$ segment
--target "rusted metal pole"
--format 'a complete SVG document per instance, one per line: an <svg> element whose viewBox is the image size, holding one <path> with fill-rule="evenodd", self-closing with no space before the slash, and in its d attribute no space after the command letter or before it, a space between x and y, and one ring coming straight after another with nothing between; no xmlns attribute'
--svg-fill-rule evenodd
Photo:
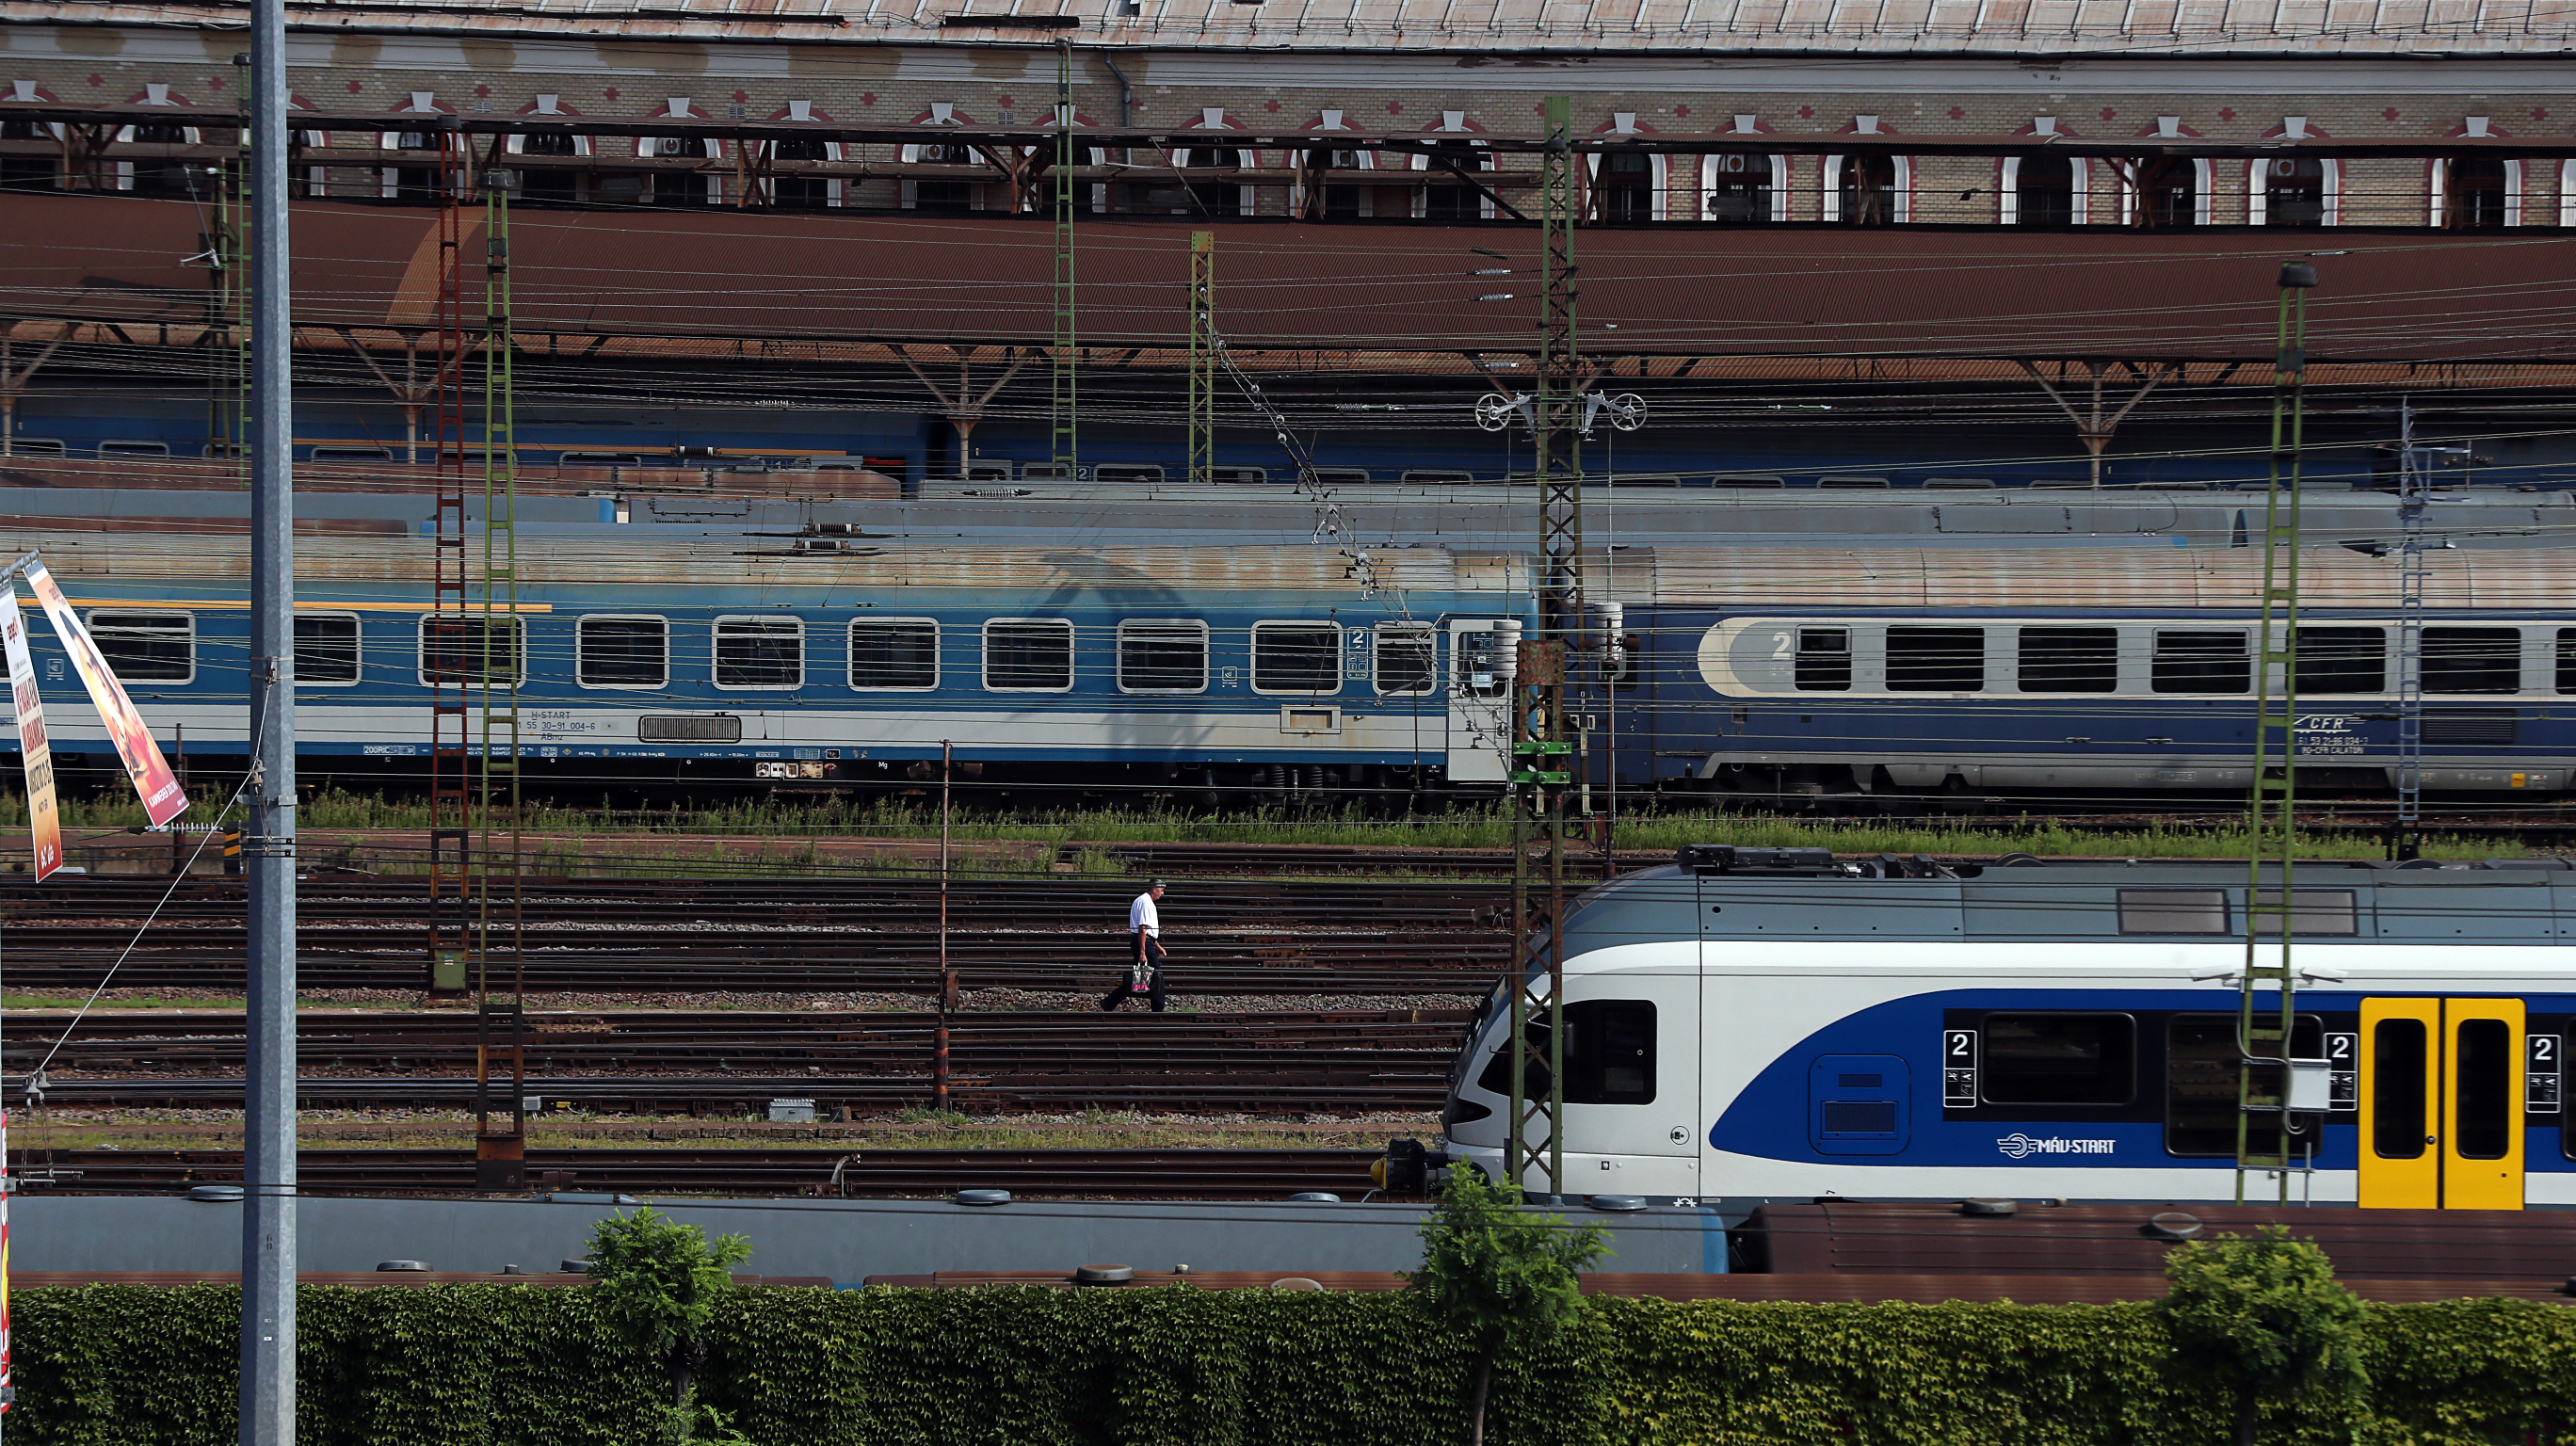
<svg viewBox="0 0 2576 1446"><path fill-rule="evenodd" d="M949 966L948 935L951 817L951 785L953 748L950 742L942 740L941 823L939 865L939 921L938 942L939 976L933 1071L934 1108L946 1109L950 1098L950 1059L949 1014L956 991L956 979Z"/></svg>

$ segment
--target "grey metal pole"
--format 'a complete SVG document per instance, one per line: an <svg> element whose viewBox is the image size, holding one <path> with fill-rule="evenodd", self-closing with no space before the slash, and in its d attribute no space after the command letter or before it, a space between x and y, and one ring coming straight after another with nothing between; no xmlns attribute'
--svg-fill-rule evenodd
<svg viewBox="0 0 2576 1446"><path fill-rule="evenodd" d="M253 0L250 212L252 384L252 641L249 678L254 762L245 853L249 935L240 1414L240 1446L290 1446L296 1435L297 1135L294 646L287 124L288 88L284 0Z"/></svg>

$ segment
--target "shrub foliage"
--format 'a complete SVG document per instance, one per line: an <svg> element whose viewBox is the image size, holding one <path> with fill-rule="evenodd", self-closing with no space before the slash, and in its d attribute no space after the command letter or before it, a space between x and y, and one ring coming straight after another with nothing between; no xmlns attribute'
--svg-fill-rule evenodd
<svg viewBox="0 0 2576 1446"><path fill-rule="evenodd" d="M1348 1444L1406 1446L1460 1442L1476 1343L1441 1324L1411 1295L1153 1289L913 1291L725 1288L711 1303L698 1396L761 1446L1005 1446ZM1689 1304L1592 1298L1560 1332L1499 1358L1489 1439L1512 1446L2209 1446L2231 1434L2231 1402L2168 1371L2173 1344L2159 1306ZM628 1347L593 1290L463 1285L422 1289L306 1287L301 1297L300 1439L309 1446L629 1446L659 1435L671 1390L662 1362ZM207 1446L232 1440L239 1296L232 1287L98 1287L20 1291L13 1297L18 1401L6 1419L11 1446ZM2561 1430L2576 1392L2576 1308L2490 1300L2364 1308L2361 1355L2373 1388L2351 1416L2309 1411L2266 1421L2266 1441L2293 1446L2488 1446Z"/></svg>

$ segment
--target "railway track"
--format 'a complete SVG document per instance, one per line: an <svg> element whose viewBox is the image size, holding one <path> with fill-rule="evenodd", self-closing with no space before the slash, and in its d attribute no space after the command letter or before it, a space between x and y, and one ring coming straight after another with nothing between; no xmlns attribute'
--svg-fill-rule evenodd
<svg viewBox="0 0 2576 1446"><path fill-rule="evenodd" d="M1465 1036L1466 1012L1413 1010L1245 1014L998 1012L952 1015L948 1029L949 1103L968 1110L1127 1108L1266 1113L1436 1109ZM819 1110L880 1110L931 1102L937 1023L934 1015L713 1011L528 1013L529 1092L546 1108L625 1112L741 1113L783 1098L812 1100ZM121 1012L89 1015L56 1050L66 1017L19 1013L1 1061L10 1072L0 1088L24 1098L28 1072L53 1051L40 1098L56 1106L208 1106L240 1103L245 1042L238 1014ZM298 1019L299 1100L304 1107L470 1106L478 1021L468 1011L399 1013L307 1012ZM505 1023L492 1043L509 1042Z"/></svg>
<svg viewBox="0 0 2576 1446"><path fill-rule="evenodd" d="M529 884L525 903L526 987L540 991L936 991L941 950L938 889L919 880L616 883L546 879ZM1192 992L1247 995L1400 994L1475 991L1507 962L1506 891L1488 884L1292 884L1230 883L1175 935L1177 975ZM147 930L140 927L169 886L166 878L59 879L0 900L13 987L69 990L95 987L118 958L117 983L145 989L238 989L248 944L239 885L216 879L184 882ZM952 889L945 955L968 987L1101 988L1125 960L1121 923L1132 883L1032 880ZM416 882L321 879L306 882L299 901L298 978L304 988L419 988L429 906Z"/></svg>
<svg viewBox="0 0 2576 1446"><path fill-rule="evenodd" d="M964 1189L1009 1189L1016 1195L1114 1196L1131 1198L1283 1199L1301 1191L1328 1191L1354 1200L1370 1188L1368 1165L1380 1152L1362 1149L1106 1149L960 1150L672 1149L531 1149L526 1152L527 1178L538 1191L861 1197L939 1197ZM57 1194L157 1193L243 1180L238 1150L12 1150L9 1169L20 1190ZM470 1149L309 1149L298 1152L298 1191L305 1194L473 1192L475 1163Z"/></svg>

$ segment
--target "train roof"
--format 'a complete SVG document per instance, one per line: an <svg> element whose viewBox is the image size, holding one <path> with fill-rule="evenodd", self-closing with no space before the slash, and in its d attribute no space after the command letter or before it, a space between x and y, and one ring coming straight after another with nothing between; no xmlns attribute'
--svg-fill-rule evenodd
<svg viewBox="0 0 2576 1446"><path fill-rule="evenodd" d="M1568 909L1568 957L1622 945L1680 940L1854 942L2119 939L2175 944L2243 942L2248 875L2244 862L2098 860L2046 864L2024 855L2005 865L1940 865L1921 860L1836 861L1820 850L1742 850L1696 845L1676 865L1639 871L1597 887ZM2524 858L2432 866L2337 860L2302 861L2293 871L2293 939L2304 943L2559 944L2576 942L2576 868L2558 858Z"/></svg>
<svg viewBox="0 0 2576 1446"><path fill-rule="evenodd" d="M725 490L602 486L586 494L532 489L517 500L523 530L607 535L825 533L907 542L1055 542L1070 537L1144 544L1301 543L1313 538L1527 549L1534 539L1537 493L1525 483L1372 483L1311 490L1285 484L1212 486L928 481L911 498L850 496L819 489L822 473L720 474ZM2182 488L1871 490L1701 486L1708 474L1624 476L1619 486L1586 488L1587 527L1594 542L1900 541L1924 547L2160 544L2229 547L2260 531L2261 492ZM81 485L106 478L67 472L40 485L0 486L0 517L26 527L116 526L129 532L222 530L247 524L248 494L237 485L123 487ZM2427 506L2425 527L2461 547L2529 545L2576 528L2576 492L2474 487L2436 492ZM385 480L372 492L343 479L297 495L297 517L309 524L401 531L416 527L429 511L426 491ZM2389 494L2314 486L2303 492L2304 531L2316 538L2365 544L2398 536L2398 500Z"/></svg>
<svg viewBox="0 0 2576 1446"><path fill-rule="evenodd" d="M518 542L516 576L522 590L589 587L643 589L685 606L697 594L735 599L772 592L800 602L833 589L990 589L1042 594L1054 602L1089 593L1217 595L1247 601L1267 595L1332 595L1355 603L1372 594L1490 594L1527 593L1527 566L1520 557L1433 546L1374 549L1364 560L1336 547L1141 547L1108 545L1070 535L1052 547L1032 544L976 547L947 543L825 538L674 537L632 532L608 537L535 536ZM12 552L36 551L84 602L116 589L240 591L248 586L247 537L12 530L0 536ZM325 532L299 534L296 561L299 598L309 603L388 584L427 588L434 548L425 536ZM479 544L466 549L479 566Z"/></svg>
<svg viewBox="0 0 2576 1446"><path fill-rule="evenodd" d="M1727 547L1670 545L1624 554L1587 575L1595 596L1631 603L1722 608L1734 612L1813 609L2115 609L2145 611L2250 608L2261 598L2262 551L2258 548L2188 548L1993 550L1890 547ZM2563 611L2576 597L2576 552L2560 545L2509 549L2435 549L2426 558L2425 604L2433 609ZM2299 583L2303 608L2387 611L2397 604L2401 560L2339 545L2312 545L2302 550Z"/></svg>

